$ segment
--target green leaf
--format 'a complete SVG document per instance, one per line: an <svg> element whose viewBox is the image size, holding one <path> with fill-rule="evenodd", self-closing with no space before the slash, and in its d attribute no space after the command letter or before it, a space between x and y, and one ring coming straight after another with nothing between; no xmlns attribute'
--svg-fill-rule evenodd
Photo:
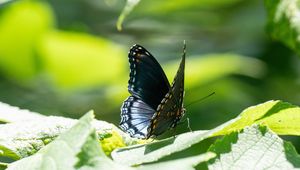
<svg viewBox="0 0 300 170"><path fill-rule="evenodd" d="M64 133L60 135L57 139L48 145L37 152L37 153L30 157L25 158L13 163L8 166L8 170L11 169L35 170L44 169L63 169L68 170L73 168L75 164L80 164L80 161L78 161L77 155L81 152L83 148L90 144L91 138L95 138L95 131L91 123L93 119L93 113L89 112L83 117L70 129Z"/></svg>
<svg viewBox="0 0 300 170"><path fill-rule="evenodd" d="M280 138L272 131L265 127L260 127L257 125L253 125L255 126L245 128L242 132L239 133L235 132L231 134L226 136L221 140L212 145L209 151L215 152L218 156L214 159L209 162L209 169L232 169L236 168L241 169L293 169L300 168L300 157L296 151L292 144L284 141Z"/></svg>
<svg viewBox="0 0 300 170"><path fill-rule="evenodd" d="M240 130L247 126L250 126L255 123L267 125L271 130L280 135L300 135L300 107L284 102L276 100L278 101L270 101L254 106L250 107L246 109L237 117L238 119L237 121L229 125L222 130L213 135L222 135L227 134L231 132Z"/></svg>
<svg viewBox="0 0 300 170"><path fill-rule="evenodd" d="M294 50L299 54L300 54L300 41L299 37L300 33L300 27L299 18L300 20L299 11L299 1L297 0L265 0L265 4L268 16L267 30L268 34L269 32L273 38L278 40L282 42Z"/></svg>
<svg viewBox="0 0 300 170"><path fill-rule="evenodd" d="M178 169L187 170L192 170L196 169L194 167L200 163L203 162L205 162L215 157L216 156L215 154L211 152L208 152L197 156L188 157L188 158L177 159L169 161L162 162L144 165L141 165L141 167L137 169L140 170L152 170L158 168L158 169L169 170L174 170L175 166L177 170Z"/></svg>
<svg viewBox="0 0 300 170"><path fill-rule="evenodd" d="M237 119L234 119L209 131L196 131L182 134L177 136L154 142L144 145L137 145L129 147L117 149L113 151L111 155L114 160L122 164L129 165L138 165L143 163L147 163L156 161L164 157L188 148L192 145L200 142L205 139L212 136L214 133L219 131L229 124L235 121Z"/></svg>
<svg viewBox="0 0 300 170"><path fill-rule="evenodd" d="M3 170L7 169L8 164L6 163L2 163L1 161L0 166L0 170Z"/></svg>
<svg viewBox="0 0 300 170"><path fill-rule="evenodd" d="M5 156L14 159L18 159L23 158L29 156L33 154L43 147L48 143L55 139L58 135L62 133L71 127L76 121L71 119L55 117L44 117L46 118L35 119L24 122L21 121L13 123L5 124L0 125L0 150L2 151L1 156Z"/></svg>
<svg viewBox="0 0 300 170"><path fill-rule="evenodd" d="M207 161L217 156L213 153L209 152L203 154L191 157L179 159L168 161L151 164L143 165L134 168L122 165L117 163L106 157L106 155L101 154L97 154L101 156L98 156L94 155L94 157L91 157L91 155L85 155L85 159L88 158L93 158L93 159L92 163L89 163L89 166L84 166L79 170L85 170L87 169L92 170L105 169L109 169L136 170L154 170L152 169L159 168L165 170L173 170L174 168L175 167L179 169L190 170L194 170L194 167L200 163L203 162ZM94 150L98 147L89 147L91 148L87 148L86 153L88 153L92 151L90 150Z"/></svg>
<svg viewBox="0 0 300 170"><path fill-rule="evenodd" d="M126 4L117 21L117 28L120 32L122 29L122 25L124 20L134 8L140 1L141 0L127 0Z"/></svg>

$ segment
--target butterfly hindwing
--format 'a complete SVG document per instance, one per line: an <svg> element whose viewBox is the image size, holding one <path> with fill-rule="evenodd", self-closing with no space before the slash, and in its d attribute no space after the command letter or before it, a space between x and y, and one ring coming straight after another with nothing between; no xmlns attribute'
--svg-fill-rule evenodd
<svg viewBox="0 0 300 170"><path fill-rule="evenodd" d="M153 108L156 109L160 103L162 99L169 90L170 89L170 85L166 76L163 70L160 65L156 60L146 49L139 45L134 45L130 50L128 57L129 57L130 69L130 78L128 84L128 91L134 96L142 100Z"/></svg>
<svg viewBox="0 0 300 170"><path fill-rule="evenodd" d="M120 128L131 135L131 137L140 138L146 138L147 134L147 130L150 124L150 121L155 111L154 109L153 109L147 104L141 100L133 96L129 96L124 102L121 108L121 117Z"/></svg>

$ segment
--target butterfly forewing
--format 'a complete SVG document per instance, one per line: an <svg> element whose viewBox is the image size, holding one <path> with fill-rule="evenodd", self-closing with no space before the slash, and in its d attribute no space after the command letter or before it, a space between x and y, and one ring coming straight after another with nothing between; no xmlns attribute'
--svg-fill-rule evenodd
<svg viewBox="0 0 300 170"><path fill-rule="evenodd" d="M170 90L165 96L157 108L155 113L151 121L150 127L148 129L148 138L153 135L154 136L160 135L161 134L167 130L167 129L175 127L177 123L180 119L182 116L184 88L184 78L185 58L185 46L181 62L179 68L175 77L173 81L172 86Z"/></svg>
<svg viewBox="0 0 300 170"><path fill-rule="evenodd" d="M174 99L176 103L175 105L180 109L182 109L183 105L184 89L184 80L185 62L185 53L186 55L185 48L185 44L184 44L182 60L181 61L179 68L173 81L172 84L171 90L173 95L174 95Z"/></svg>
<svg viewBox="0 0 300 170"><path fill-rule="evenodd" d="M131 94L136 97L142 100L153 108L155 109L160 103L162 99L169 90L170 89L170 85L166 76L163 70L160 65L156 60L146 49L139 45L134 45L130 50L128 57L129 57L130 69L130 78L128 84L128 89Z"/></svg>

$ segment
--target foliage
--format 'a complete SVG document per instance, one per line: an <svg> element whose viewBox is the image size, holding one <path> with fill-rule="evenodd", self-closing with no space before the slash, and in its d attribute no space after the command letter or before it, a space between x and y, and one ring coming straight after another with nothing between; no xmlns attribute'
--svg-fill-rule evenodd
<svg viewBox="0 0 300 170"><path fill-rule="evenodd" d="M280 138L273 132L266 127L262 127L255 125L250 127L246 127L244 130L239 133L235 132L231 134L226 136L212 145L209 151L216 153L217 157L213 160L209 161L209 169L231 169L237 167L241 169L295 169L300 167L300 156L297 152L292 144L284 141Z"/></svg>
<svg viewBox="0 0 300 170"><path fill-rule="evenodd" d="M211 153L208 153L198 156L183 159L179 161L177 160L165 162L155 165L147 165L140 167L136 168L132 168L118 164L109 159L105 154L99 145L97 136L96 131L93 127L92 123L93 117L93 113L89 112L83 117L72 127L70 129L63 133L52 142L48 145L44 147L32 156L23 159L10 164L9 164L7 169L39 170L42 169L63 169L67 170L72 169L126 169L138 169L143 170L161 167L165 169L172 169L174 165L180 166L178 168L190 169L198 163L209 160L215 155Z"/></svg>
<svg viewBox="0 0 300 170"><path fill-rule="evenodd" d="M191 169L202 162L206 162L212 158L214 159L208 162L209 169L216 169L221 166L224 169L230 169L230 167L255 167L259 169L277 166L279 161L281 166L290 169L299 166L300 157L297 153L292 144L284 141L279 137L272 130L285 134L300 135L292 132L299 126L300 118L291 116L288 114L298 114L299 107L279 101L270 101L265 103L245 109L240 116L225 123L213 129L185 133L177 136L152 142L149 140L144 144L129 137L112 125L102 121L93 121L93 113L89 112L77 122L74 120L56 117L39 117L29 116L34 118L25 122L20 119L7 124L0 125L0 133L2 137L0 144L3 157L8 157L21 160L8 164L8 169L51 169L55 168L62 169L83 169L87 168L92 169L102 168L119 169L147 169L156 168L173 169L174 165L186 169ZM192 146L206 139L220 135L225 135L224 139L219 140L210 147L208 151L203 153L198 152L198 156L189 156L173 160L162 161L164 157L171 156L178 152L183 152ZM111 155L113 160L106 156L111 150L121 147L120 139L124 145L129 145L127 147L114 150ZM22 115L37 114L26 111L18 110L18 114L26 120ZM261 155L261 157L257 157L257 161L253 160L250 165L247 160L253 157L253 155ZM279 127L277 121L258 121L265 117L269 118L265 120L282 120ZM109 143L115 143L112 149L102 142L104 139ZM8 105L4 105L3 111L11 110L16 112L16 108L7 109ZM293 122L284 120L291 117L293 118ZM117 140L116 136L123 136ZM274 155L278 155L274 161ZM214 153L218 154L216 158L215 157ZM103 153L105 149L107 154ZM234 155L234 158L228 154ZM258 161L264 159L267 161ZM24 128L28 130L23 131Z"/></svg>

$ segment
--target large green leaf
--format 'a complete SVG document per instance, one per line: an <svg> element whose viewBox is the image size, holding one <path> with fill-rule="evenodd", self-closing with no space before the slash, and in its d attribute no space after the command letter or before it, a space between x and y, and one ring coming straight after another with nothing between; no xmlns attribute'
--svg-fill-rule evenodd
<svg viewBox="0 0 300 170"><path fill-rule="evenodd" d="M300 155L296 151L292 144L284 141L280 138L272 131L265 127L260 127L254 124L254 126L245 128L243 131L239 133L235 132L231 134L226 136L221 140L218 141L208 150L214 152L218 155L214 160L209 161L209 169L221 169L225 170L236 169L236 168L241 169L293 169L300 168Z"/></svg>
<svg viewBox="0 0 300 170"><path fill-rule="evenodd" d="M30 157L25 158L18 161L9 165L7 169L21 169L25 170L28 169L32 170L49 169L49 170L54 169L62 169L66 170L70 169L74 169L74 166L80 166L84 158L81 157L81 151L86 147L88 147L95 138L96 133L91 123L93 119L93 114L94 113L90 112L79 120L72 128L61 135L54 141L49 144L48 146L41 149L37 153Z"/></svg>
<svg viewBox="0 0 300 170"><path fill-rule="evenodd" d="M273 38L278 40L284 43L288 46L294 50L299 54L300 54L300 41L299 37L300 33L300 27L299 18L300 20L299 11L300 13L299 6L299 0L265 0L265 4L268 16L267 30L271 35Z"/></svg>

